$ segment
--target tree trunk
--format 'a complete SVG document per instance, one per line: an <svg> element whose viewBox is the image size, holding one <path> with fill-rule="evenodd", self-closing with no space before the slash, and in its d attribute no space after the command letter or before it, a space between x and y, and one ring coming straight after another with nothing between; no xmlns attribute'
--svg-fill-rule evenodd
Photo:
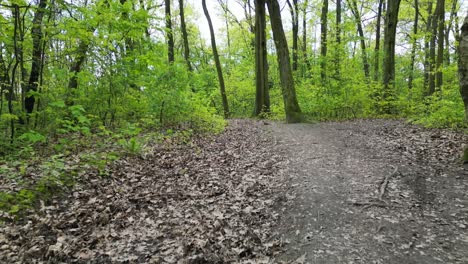
<svg viewBox="0 0 468 264"><path fill-rule="evenodd" d="M322 84L323 86L326 81L327 75L327 66L326 62L327 50L327 27L328 5L328 0L323 0L322 10L321 15L321 55L320 61L321 75Z"/></svg>
<svg viewBox="0 0 468 264"><path fill-rule="evenodd" d="M292 6L289 0L287 0L287 4L289 5L292 22L292 69L293 71L297 71L298 65L298 41L299 21L299 13L297 0L293 0Z"/></svg>
<svg viewBox="0 0 468 264"><path fill-rule="evenodd" d="M379 79L379 69L380 61L379 63L380 57L380 47L381 25L382 9L384 0L379 0L378 10L377 14L376 31L376 36L374 52L374 72L373 79L376 83Z"/></svg>
<svg viewBox="0 0 468 264"><path fill-rule="evenodd" d="M255 0L255 54L256 76L256 99L255 103L254 116L258 116L262 114L261 113L270 111L269 91L268 82L268 64L267 60L266 37L266 23L265 0Z"/></svg>
<svg viewBox="0 0 468 264"><path fill-rule="evenodd" d="M335 60L334 65L335 63L335 77L338 81L341 77L341 13L342 9L341 4L341 0L336 0L336 26L335 24L336 30L336 43Z"/></svg>
<svg viewBox="0 0 468 264"><path fill-rule="evenodd" d="M303 59L305 66L305 71L303 75L304 77L307 76L307 75L311 68L308 56L307 48L308 50L307 41L307 10L308 0L305 0L304 4L303 5L303 19L302 23L303 27L302 42L302 53Z"/></svg>
<svg viewBox="0 0 468 264"><path fill-rule="evenodd" d="M188 70L193 71L190 60L190 51L188 39L188 35L186 27L184 9L184 0L179 0L180 17L181 23L181 28L183 41L184 47L184 58L186 62Z"/></svg>
<svg viewBox="0 0 468 264"><path fill-rule="evenodd" d="M444 25L444 18L445 10L444 6L445 2L444 0L437 0L436 7L434 14L432 18L432 32L430 44L429 73L429 89L427 95L432 95L442 84L442 74L441 67L443 60L443 45L444 39L443 35ZM436 45L437 47L437 53L436 50Z"/></svg>
<svg viewBox="0 0 468 264"><path fill-rule="evenodd" d="M383 98L386 102L391 98L394 93L395 67L395 47L396 31L398 20L399 7L401 0L388 0L384 31L384 50L385 50L383 66L383 81L384 89ZM391 107L385 107L384 112L390 114L392 111Z"/></svg>
<svg viewBox="0 0 468 264"><path fill-rule="evenodd" d="M174 43L172 26L171 9L171 0L165 0L165 13L166 33L168 49L168 61L171 65L174 61Z"/></svg>
<svg viewBox="0 0 468 264"><path fill-rule="evenodd" d="M459 39L459 44L458 51L459 55L458 60L458 70L460 86L460 93L463 100L465 112L465 122L468 122L468 14L465 19L461 29L461 33Z"/></svg>
<svg viewBox="0 0 468 264"><path fill-rule="evenodd" d="M25 109L28 114L32 113L34 109L35 100L35 96L28 93L33 92L37 92L39 80L40 72L42 65L41 65L43 53L42 46L43 48L42 41L43 36L42 29L42 24L43 18L47 4L47 0L40 0L38 7L36 11L33 19L32 24L31 34L33 42L32 61L31 71L28 83L25 88L26 95L25 102Z"/></svg>
<svg viewBox="0 0 468 264"><path fill-rule="evenodd" d="M216 66L219 83L220 87L220 91L222 100L224 113L224 117L227 118L229 117L229 109L227 97L226 95L224 79L223 75L220 61L219 56L217 49L215 35L212 23L206 4L206 0L202 0L202 4L204 12L205 15L208 22L211 39L211 44L213 52L213 54Z"/></svg>
<svg viewBox="0 0 468 264"><path fill-rule="evenodd" d="M361 18L357 5L356 0L350 0L351 4L351 8L352 12L355 17L358 33L360 37L360 43L362 55L363 66L364 74L367 80L368 79L370 75L369 70L369 66L365 41L365 38L362 25Z"/></svg>
<svg viewBox="0 0 468 264"><path fill-rule="evenodd" d="M431 28L433 16L432 11L433 5L432 0L428 1L428 10L427 8L428 17L426 25L426 31L424 43L424 50L425 54L424 61L424 84L425 94L428 95L429 93L429 84L431 65L430 61L431 53L430 55L431 39Z"/></svg>
<svg viewBox="0 0 468 264"><path fill-rule="evenodd" d="M296 123L302 121L302 114L297 100L293 77L290 61L289 51L286 38L284 33L279 5L277 0L267 0L267 2L273 34L277 55L282 91L286 118L286 122L291 123Z"/></svg>
<svg viewBox="0 0 468 264"><path fill-rule="evenodd" d="M444 57L444 42L445 20L445 0L438 0L437 4L438 14L437 12L438 17L437 22L438 20L437 26L438 30L437 45L437 57L435 71L436 69L436 77L435 84L436 90L440 90L442 86L443 82L443 74L442 70Z"/></svg>
<svg viewBox="0 0 468 264"><path fill-rule="evenodd" d="M410 58L410 70L408 78L408 88L410 91L413 87L414 73L415 55L416 57L417 41L418 26L419 16L419 5L418 0L414 0L414 5L415 11L413 29L413 34L411 37L412 46Z"/></svg>

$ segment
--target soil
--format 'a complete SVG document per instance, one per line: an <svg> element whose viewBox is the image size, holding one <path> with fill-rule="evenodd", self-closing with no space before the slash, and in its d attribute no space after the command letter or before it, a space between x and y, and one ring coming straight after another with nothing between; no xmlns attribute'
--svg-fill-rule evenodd
<svg viewBox="0 0 468 264"><path fill-rule="evenodd" d="M124 157L111 166L107 178L87 170L83 172L72 190L40 206L20 220L2 212L0 228L0 262L5 263L427 263L468 263L468 174L461 159L464 146L468 139L464 134L447 130L427 129L408 124L401 120L361 120L312 124L286 124L267 121L231 120L228 129L220 135L208 138L197 138L188 143L166 144L154 143L144 155ZM16 184L10 180L0 181L0 190Z"/></svg>
<svg viewBox="0 0 468 264"><path fill-rule="evenodd" d="M407 124L400 120L359 120L339 123L335 122L315 124L298 124L288 125L275 123L270 126L279 144L284 147L284 152L290 162L286 172L290 178L289 196L293 197L286 205L280 208L282 217L279 234L284 244L284 251L277 260L288 263L468 263L468 173L463 168L461 160L463 142L467 142L464 135L444 130L427 129Z"/></svg>

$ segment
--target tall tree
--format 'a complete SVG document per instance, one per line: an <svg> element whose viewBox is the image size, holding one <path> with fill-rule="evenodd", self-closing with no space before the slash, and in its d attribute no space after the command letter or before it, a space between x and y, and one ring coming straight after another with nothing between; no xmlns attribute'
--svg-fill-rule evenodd
<svg viewBox="0 0 468 264"><path fill-rule="evenodd" d="M27 113L32 113L34 109L35 97L31 92L37 92L39 84L40 71L42 66L43 46L42 42L43 40L43 34L42 29L43 23L43 19L46 9L47 4L47 0L40 0L39 4L35 13L32 23L31 34L33 42L32 61L31 71L29 77L29 81L25 88L26 95L25 102L25 108Z"/></svg>
<svg viewBox="0 0 468 264"><path fill-rule="evenodd" d="M417 37L418 32L419 12L419 4L418 0L414 0L414 6L415 12L414 16L413 31L411 37L411 43L412 45L410 59L410 66L408 80L408 89L412 89L413 87L414 73L414 68L416 53L418 41L418 35Z"/></svg>
<svg viewBox="0 0 468 264"><path fill-rule="evenodd" d="M307 14L308 0L303 1L303 8L302 31L302 52L303 60L305 64L305 72L309 72L311 67L310 66L309 58L308 57L308 52L307 29ZM302 75L306 76L306 73Z"/></svg>
<svg viewBox="0 0 468 264"><path fill-rule="evenodd" d="M463 24L461 28L461 33L459 39L458 54L459 52L458 63L458 70L460 86L460 93L463 100L465 113L465 122L468 122L468 14L464 20Z"/></svg>
<svg viewBox="0 0 468 264"><path fill-rule="evenodd" d="M401 0L388 0L387 5L387 10L385 22L384 33L384 50L385 50L383 66L383 77L384 93L383 99L388 100L393 93L394 95L395 65L395 49L396 31L398 20L398 16L400 4ZM387 107L383 112L390 113L391 109Z"/></svg>
<svg viewBox="0 0 468 264"><path fill-rule="evenodd" d="M341 70L341 23L342 9L341 4L341 0L336 0L336 21L335 25L336 37L335 42L336 40L335 61L334 60L335 67L335 78L340 80Z"/></svg>
<svg viewBox="0 0 468 264"><path fill-rule="evenodd" d="M298 42L299 22L299 11L298 2L297 0L293 0L293 3L291 4L290 0L286 0L289 7L292 21L292 69L293 71L297 71L298 65Z"/></svg>
<svg viewBox="0 0 468 264"><path fill-rule="evenodd" d="M363 64L363 68L365 77L368 79L370 75L369 65L367 56L367 52L364 33L361 20L361 15L359 12L356 0L350 0L350 7L353 14L355 18L356 23L358 32L360 39L361 53Z"/></svg>
<svg viewBox="0 0 468 264"><path fill-rule="evenodd" d="M379 0L377 15L376 28L376 36L374 52L374 68L373 79L376 83L379 79L379 69L380 61L379 63L380 58L380 54L381 28L381 22L382 12L384 1L385 0Z"/></svg>
<svg viewBox="0 0 468 264"><path fill-rule="evenodd" d="M189 71L193 71L190 60L190 49L188 40L188 36L185 19L184 6L184 0L179 0L180 17L181 23L181 29L183 42L184 50L184 58L186 62Z"/></svg>
<svg viewBox="0 0 468 264"><path fill-rule="evenodd" d="M222 101L224 114L225 118L229 117L229 107L226 93L225 88L225 84L218 52L216 42L215 35L211 19L206 4L206 0L202 0L202 5L209 27L210 34L211 38L211 43L213 54L214 59L216 66L219 84L220 86L220 90Z"/></svg>
<svg viewBox="0 0 468 264"><path fill-rule="evenodd" d="M284 32L281 15L280 7L277 0L267 0L268 12L269 10L271 24L277 55L283 99L286 117L286 122L291 123L296 123L302 121L302 114L297 99L294 83L287 41Z"/></svg>
<svg viewBox="0 0 468 264"><path fill-rule="evenodd" d="M266 23L265 0L255 0L255 55L256 77L256 96L254 114L255 116L259 116L263 112L269 112L270 110L269 88L268 85L268 64L267 59L266 36Z"/></svg>
<svg viewBox="0 0 468 264"><path fill-rule="evenodd" d="M173 64L174 60L174 42L172 26L171 7L171 0L165 0L165 15L166 29L166 33L168 49L168 62Z"/></svg>
<svg viewBox="0 0 468 264"><path fill-rule="evenodd" d="M327 50L327 33L328 11L328 0L323 0L321 15L321 43L320 41L321 49L320 67L321 69L321 79L323 84L325 83L327 75L327 66L326 62Z"/></svg>
<svg viewBox="0 0 468 264"><path fill-rule="evenodd" d="M424 81L425 95L429 94L429 88L428 90L429 84L430 74L431 68L431 64L430 60L431 56L431 52L430 52L432 36L431 32L433 16L432 11L433 13L433 0L429 0L427 3L427 12L428 16L426 22L425 30L424 47Z"/></svg>
<svg viewBox="0 0 468 264"><path fill-rule="evenodd" d="M430 43L429 74L429 89L427 93L428 95L432 95L435 91L441 87L442 83L442 73L441 68L443 61L443 55L444 32L445 0L437 0L436 4L436 8L433 15L431 24L432 33ZM437 45L437 51L435 50Z"/></svg>

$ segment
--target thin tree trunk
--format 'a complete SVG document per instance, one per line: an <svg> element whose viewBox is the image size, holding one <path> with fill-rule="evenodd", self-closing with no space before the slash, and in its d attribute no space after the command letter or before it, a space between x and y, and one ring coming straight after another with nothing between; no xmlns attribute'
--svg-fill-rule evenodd
<svg viewBox="0 0 468 264"><path fill-rule="evenodd" d="M255 0L255 15L256 13L255 22L255 54L256 76L256 99L255 103L254 116L258 116L262 114L261 113L270 111L269 89L268 84L268 64L267 60L266 37L266 21L265 0Z"/></svg>
<svg viewBox="0 0 468 264"><path fill-rule="evenodd" d="M297 71L298 65L298 40L299 22L298 5L297 0L293 0L293 1L292 5L289 0L287 0L287 3L290 9L290 11L292 22L292 69L293 71Z"/></svg>
<svg viewBox="0 0 468 264"><path fill-rule="evenodd" d="M303 4L303 19L302 23L303 27L302 42L302 52L303 58L305 65L305 72L307 73L309 72L311 67L310 64L308 56L308 51L307 53L308 48L307 43L307 10L308 0L304 0L306 1ZM303 74L304 78L306 75L307 74Z"/></svg>
<svg viewBox="0 0 468 264"><path fill-rule="evenodd" d="M42 29L42 24L43 18L47 4L47 0L40 0L38 7L36 11L32 22L32 26L31 33L33 42L32 61L31 71L28 84L25 88L26 95L25 102L25 109L28 114L32 113L34 109L35 100L35 96L29 93L33 92L37 92L40 72L42 59L43 48L42 41L43 36Z"/></svg>
<svg viewBox="0 0 468 264"><path fill-rule="evenodd" d="M171 9L171 0L165 0L165 15L166 29L166 33L168 49L168 61L171 65L174 61L174 43L172 26Z"/></svg>
<svg viewBox="0 0 468 264"><path fill-rule="evenodd" d="M458 52L459 53L458 62L458 70L460 86L460 93L464 104L465 114L465 122L468 122L468 15L467 15L461 28L461 35L460 33Z"/></svg>
<svg viewBox="0 0 468 264"><path fill-rule="evenodd" d="M362 55L363 66L364 74L367 80L368 79L370 75L369 71L369 67L370 67L368 62L367 53L364 34L361 20L361 16L358 9L357 5L356 0L350 0L352 13L354 14L357 27L358 33L360 37L360 43Z"/></svg>
<svg viewBox="0 0 468 264"><path fill-rule="evenodd" d="M440 90L443 84L443 74L442 70L444 57L444 42L445 20L445 0L438 0L437 7L439 9L437 22L438 20L437 28L438 26L438 33L437 44L438 48L437 52L436 69L435 67L436 73L436 77L435 84L436 90Z"/></svg>
<svg viewBox="0 0 468 264"><path fill-rule="evenodd" d="M341 15L342 9L341 4L341 0L336 0L336 26L335 24L336 30L336 41L335 62L335 77L337 80L341 79L341 28Z"/></svg>
<svg viewBox="0 0 468 264"><path fill-rule="evenodd" d="M188 39L188 35L186 27L185 17L184 10L184 0L179 0L180 17L181 23L181 28L183 41L184 47L184 58L186 62L188 70L193 71L190 60L190 49Z"/></svg>
<svg viewBox="0 0 468 264"><path fill-rule="evenodd" d="M377 14L376 31L376 36L374 52L374 72L373 79L376 83L379 79L380 53L381 29L381 25L382 9L384 0L379 0L378 10Z"/></svg>
<svg viewBox="0 0 468 264"><path fill-rule="evenodd" d="M320 61L321 75L322 84L324 85L326 81L327 75L327 65L326 61L327 51L327 28L328 6L328 0L323 0L322 10L321 15L321 55Z"/></svg>
<svg viewBox="0 0 468 264"><path fill-rule="evenodd" d="M297 99L294 83L287 42L283 28L280 8L277 0L267 0L267 2L273 34L277 55L282 91L286 118L286 122L291 123L296 123L302 121L302 114Z"/></svg>
<svg viewBox="0 0 468 264"><path fill-rule="evenodd" d="M208 22L210 32L212 49L217 71L218 78L220 87L220 91L222 100L224 113L224 117L227 118L229 117L229 109L225 88L224 78L223 76L222 69L217 49L215 36L213 27L212 23L206 4L206 0L202 0L202 4L204 12L205 15Z"/></svg>
<svg viewBox="0 0 468 264"><path fill-rule="evenodd" d="M419 4L418 0L414 0L414 4L415 12L413 28L413 34L411 37L412 46L410 58L410 69L408 79L408 88L410 91L413 87L414 73L415 55L416 56L417 43L418 35L417 37L418 31L419 11Z"/></svg>
<svg viewBox="0 0 468 264"><path fill-rule="evenodd" d="M442 84L442 72L440 67L443 61L443 44L444 40L443 36L444 22L444 16L445 10L444 6L445 2L444 0L437 0L436 7L432 20L432 32L430 46L430 56L429 63L430 67L429 78L429 86L428 95L432 95ZM437 45L437 51L435 50Z"/></svg>
<svg viewBox="0 0 468 264"><path fill-rule="evenodd" d="M387 8L387 12L385 21L384 36L384 48L385 52L383 66L383 81L384 89L383 98L386 102L391 98L394 93L395 67L395 47L396 31L398 20L398 16L400 4L401 0L388 0ZM392 107L385 107L384 112L390 114L392 111Z"/></svg>
<svg viewBox="0 0 468 264"><path fill-rule="evenodd" d="M431 28L433 17L432 11L433 5L432 0L428 1L428 19L427 19L425 36L424 45L424 50L425 54L424 61L424 84L425 94L428 95L429 93L429 83L431 67L431 63L430 61L431 55L430 51L431 43L432 36L431 38Z"/></svg>

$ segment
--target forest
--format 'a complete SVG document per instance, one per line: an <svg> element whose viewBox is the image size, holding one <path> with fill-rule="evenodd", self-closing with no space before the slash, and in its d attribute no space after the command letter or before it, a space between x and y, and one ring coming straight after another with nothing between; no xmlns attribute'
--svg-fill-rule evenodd
<svg viewBox="0 0 468 264"><path fill-rule="evenodd" d="M276 255L282 245L272 230L279 217L275 210L294 199L280 191L294 183L286 179L286 159L305 171L319 171L326 162L311 166L306 158L293 161L298 152L316 157L314 150L339 156L362 144L372 149L392 149L417 160L408 172L412 180L403 181L406 161L382 162L392 167L378 186L378 200L354 201L350 205L379 210L404 207L390 199L390 188L403 192L391 183L392 179L419 186L410 193L426 202L431 197L418 176L425 170L444 175L443 171L462 159L468 116L468 15L468 5L462 0L105 0L81 1L53 0L0 0L0 249L0 260L26 263L33 260L84 263L92 259L98 262L175 263L182 259L195 263L228 263L249 259L257 261L248 263L310 263L305 255ZM420 263L463 263L468 257L458 249L467 244L465 211L458 212L455 228L462 228L464 236L455 241L451 255L436 255L448 262L425 259ZM120 238L107 245L96 233L97 227L110 226L114 221L127 228L138 248L131 248ZM453 195L464 201L463 193L468 183L448 181L440 184L459 186ZM190 237L186 242L166 219L176 219ZM361 168L349 165L354 174L360 174L370 158L357 155L363 163ZM158 236L150 238L142 224L161 229ZM119 224L113 225L105 240L112 240ZM157 252L148 252L150 241L158 241ZM338 146L337 139L345 141L349 138L351 148ZM205 212L191 212L197 200ZM219 226L228 226L220 241ZM128 218L136 209L141 219ZM146 239L144 244L135 237L139 234ZM407 248L413 249L417 243L412 240ZM329 263L341 263L339 259L328 259ZM382 155L397 159L384 150ZM196 222L201 225L198 231L192 226ZM85 235L92 233L92 243ZM333 147L343 150L334 154ZM114 246L122 252L109 250ZM371 166L377 174L382 172Z"/></svg>

